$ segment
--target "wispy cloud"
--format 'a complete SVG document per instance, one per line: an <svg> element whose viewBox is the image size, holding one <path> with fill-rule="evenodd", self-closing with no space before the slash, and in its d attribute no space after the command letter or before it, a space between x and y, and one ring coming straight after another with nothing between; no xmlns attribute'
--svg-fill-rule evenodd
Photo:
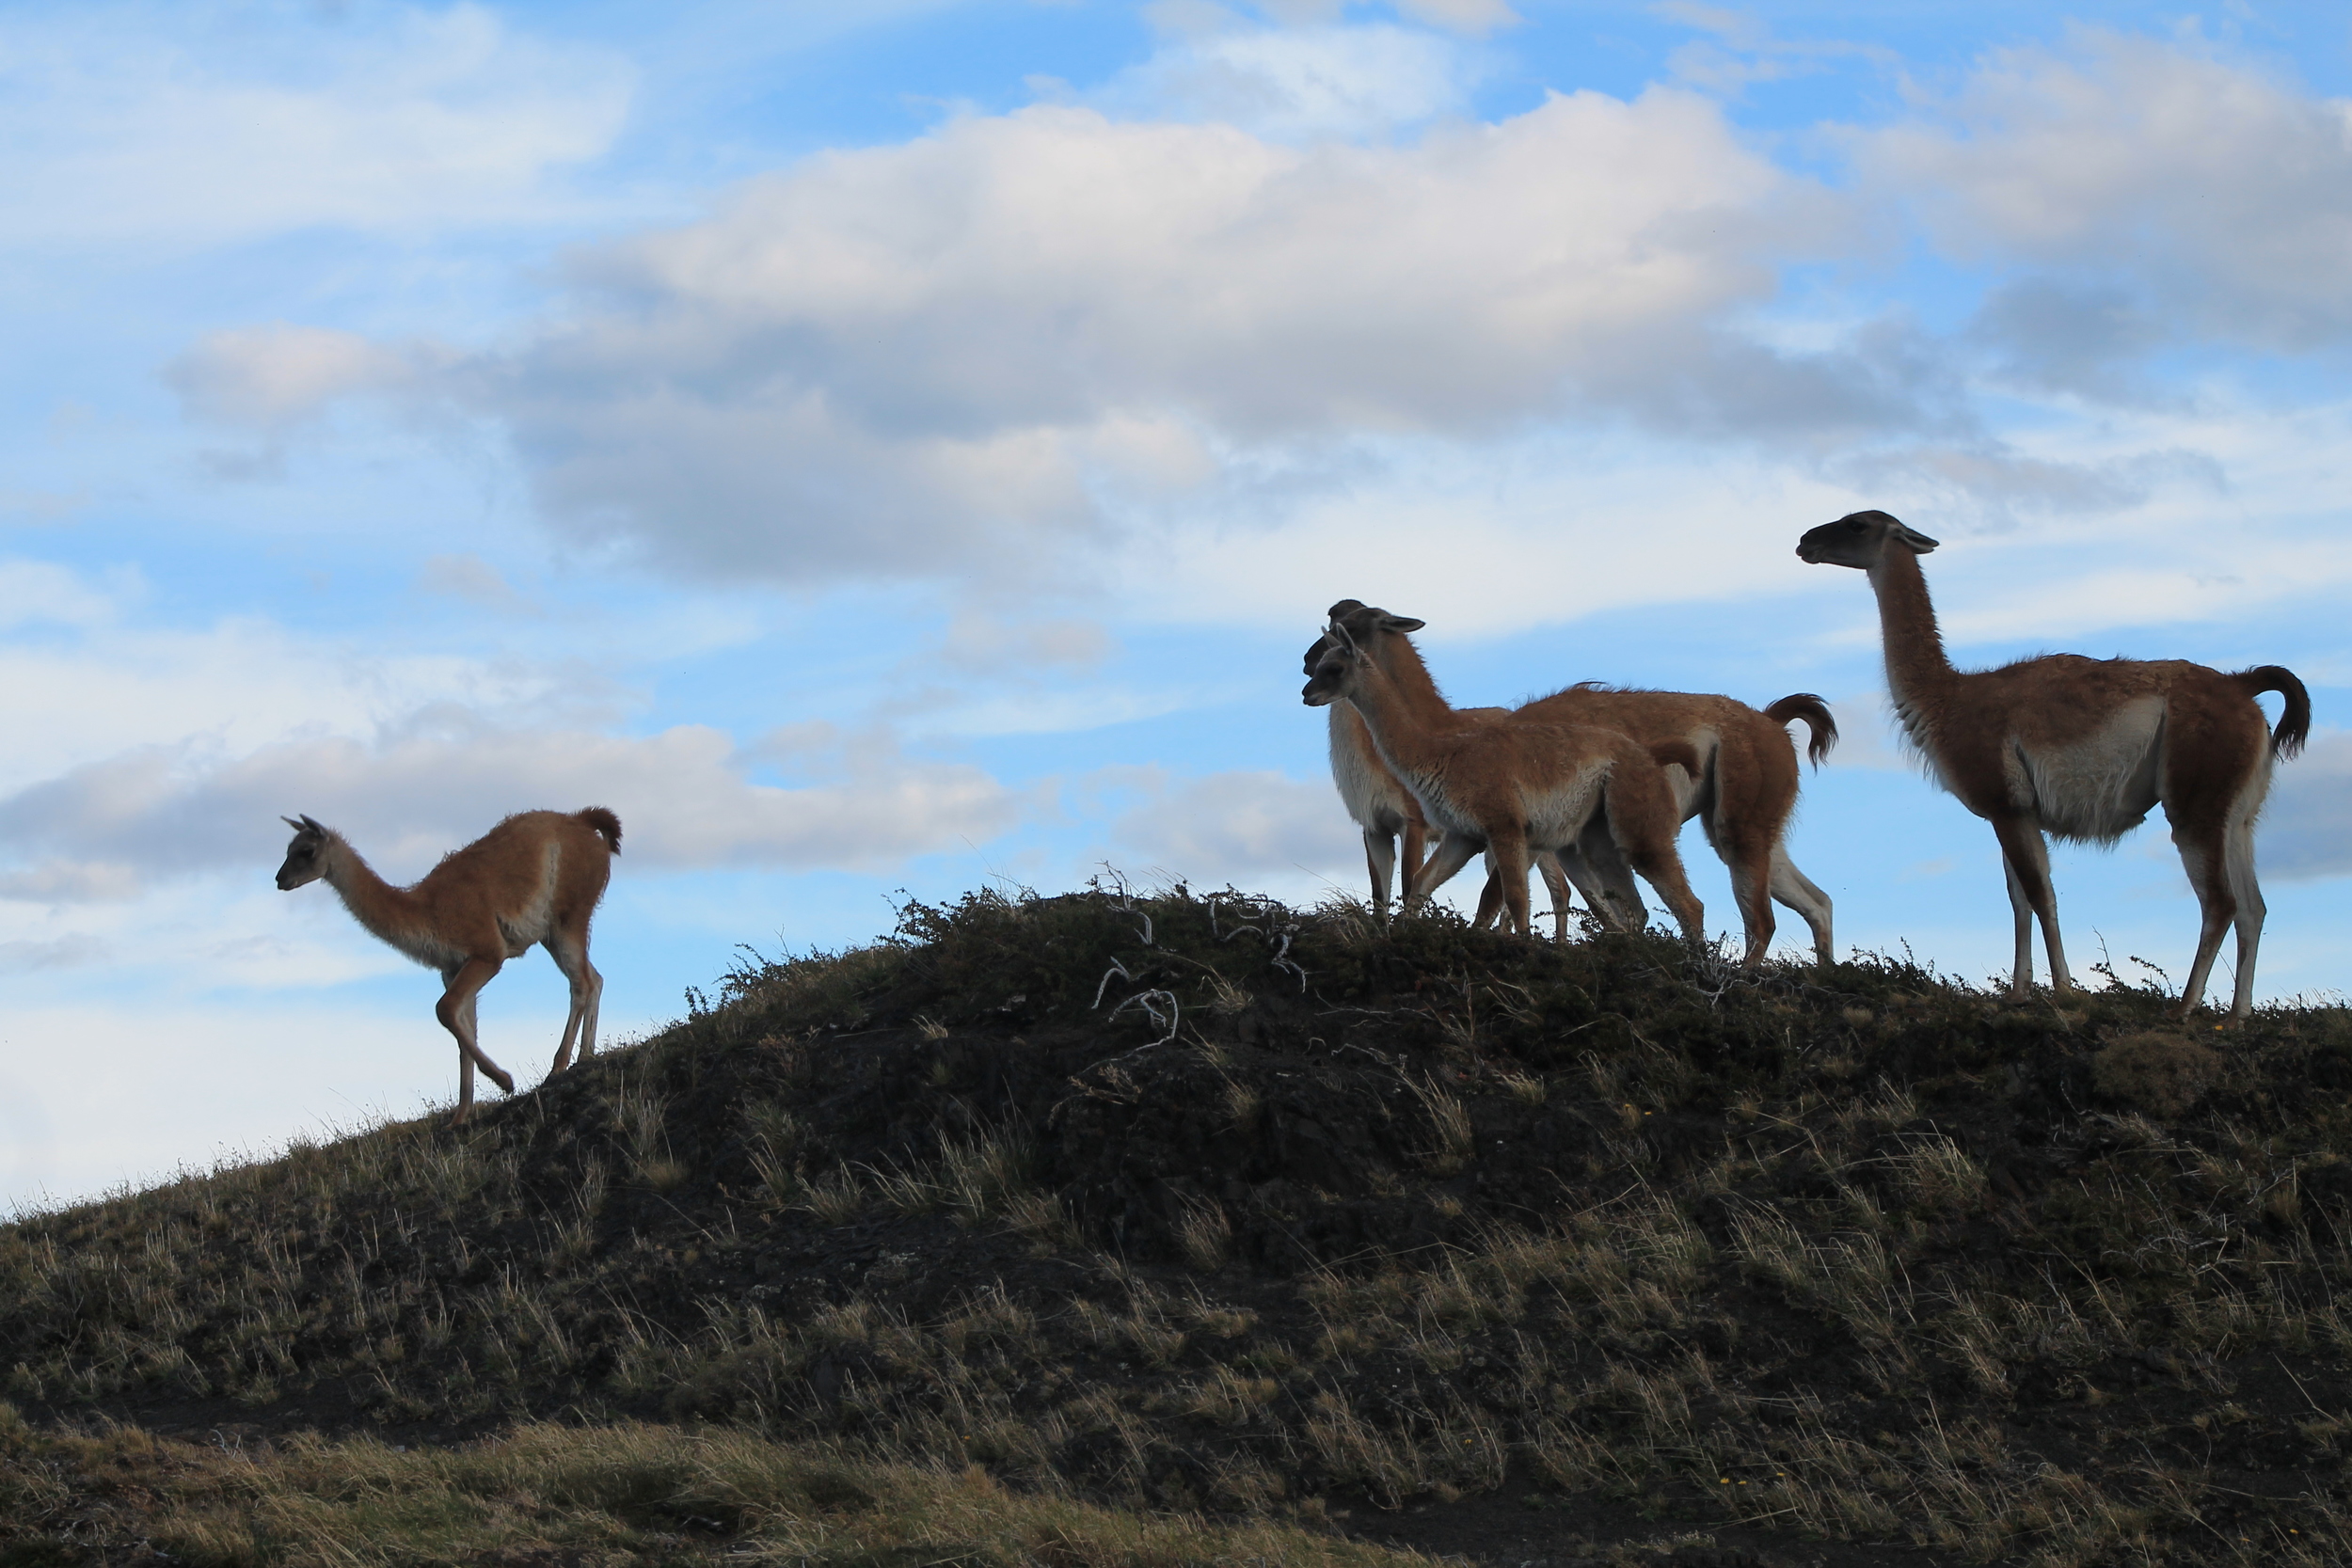
<svg viewBox="0 0 2352 1568"><path fill-rule="evenodd" d="M1320 25L1298 28L1237 25L1238 18L1203 18L1200 24L1174 27L1172 38L1145 63L1131 68L1084 96L1086 102L1120 119L1223 123L1274 142L1376 138L1464 110L1489 59L1454 40L1416 29L1388 25Z"/></svg>
<svg viewBox="0 0 2352 1568"><path fill-rule="evenodd" d="M57 902L73 895L119 896L119 869L135 864L143 880L265 861L286 837L279 815L303 812L343 829L389 865L422 867L515 810L608 804L624 817L632 862L670 869L759 865L790 869L889 867L914 854L997 837L1020 818L1025 799L974 766L907 758L887 742L836 736L811 759L830 777L797 788L754 782L751 759L732 737L708 726L680 725L645 737L483 726L455 712L432 714L373 742L341 736L288 740L229 758L168 747L143 748L78 768L0 800L0 845L33 862L15 882L16 895Z"/></svg>
<svg viewBox="0 0 2352 1568"><path fill-rule="evenodd" d="M1361 857L1359 838L1328 779L1303 783L1278 772L1242 769L1178 779L1156 769L1133 774L1124 782L1142 786L1145 799L1126 809L1114 825L1115 841L1120 848L1145 856L1157 869L1201 885L1260 885L1269 878L1288 878L1302 870L1317 873L1343 871Z"/></svg>
<svg viewBox="0 0 2352 1568"><path fill-rule="evenodd" d="M1922 96L1900 122L1851 134L1859 169L1879 198L1916 213L1945 253L1966 261L2054 269L2058 276L2117 280L2125 290L2106 341L2072 346L2105 350L2093 365L2127 356L2155 338L2219 337L2291 352L2341 341L2352 327L2352 276L2341 261L2352 245L2352 146L2345 103L2317 96L2264 67L2233 58L2191 33L2162 39L2083 26L2059 45L1992 51L1949 96ZM2118 309L2153 312L2116 320Z"/></svg>
<svg viewBox="0 0 2352 1568"><path fill-rule="evenodd" d="M2352 874L2352 735L2335 731L2318 733L2301 757L2280 766L2274 775L2271 796L2260 827L2261 870L2282 879L2301 879Z"/></svg>
<svg viewBox="0 0 2352 1568"><path fill-rule="evenodd" d="M283 433L339 397L393 394L475 415L504 435L559 538L687 578L824 583L950 579L1056 591L1149 550L1226 538L1234 515L1275 515L1357 492L1414 441L1485 462L1532 430L1629 430L1653 451L1754 453L1761 466L1994 522L2087 511L2129 512L2169 489L2218 484L2222 465L2201 449L2029 433L1995 410L2014 395L2177 412L2136 369L2156 346L2201 332L2250 342L2332 332L2352 308L2326 266L2352 215L2328 170L2344 161L2341 109L2188 43L2083 30L2062 48L1989 55L1951 94L1841 135L1856 173L1844 190L1773 161L1704 95L1657 87L1627 99L1581 90L1486 125L1441 119L1468 79L1459 45L1406 27L1241 24L1226 14L1105 88L1122 114L1073 102L958 119L903 143L815 155L730 190L709 217L577 251L562 314L493 354L279 325L223 331L191 347L170 372L191 412ZM1899 308L1817 321L1781 293L1789 262L1868 257L1912 224L1951 259L2028 269L1988 284L1971 319L1933 331ZM1690 13L1725 45L1778 58L1782 46L1722 15ZM1393 143L1369 127L1441 120Z"/></svg>
<svg viewBox="0 0 2352 1568"><path fill-rule="evenodd" d="M396 346L378 343L358 334L279 322L209 333L163 368L164 380L177 394L185 412L198 420L273 433L315 418L336 400L358 392L391 393L416 385L446 354L424 345Z"/></svg>
<svg viewBox="0 0 2352 1568"><path fill-rule="evenodd" d="M1629 101L1578 92L1494 125L1444 127L1407 146L1285 145L1223 123L1122 123L1089 108L1050 105L958 120L904 145L824 154L740 187L710 220L595 247L574 259L575 306L533 341L492 356L358 347L285 326L215 337L174 371L193 407L279 426L348 391L419 382L506 430L558 531L688 575L799 579L1066 576L1073 545L1102 545L1108 516L1203 496L1211 483L1303 445L1345 467L1344 442L1383 431L1476 440L1581 404L1665 426L1784 435L1936 424L1930 385L1867 333L1826 355L1793 356L1717 329L1723 311L1772 294L1775 251L1829 222L1830 198L1751 151L1704 100L1658 90Z"/></svg>
<svg viewBox="0 0 2352 1568"><path fill-rule="evenodd" d="M12 17L0 79L0 136L12 150L0 175L0 219L17 246L130 242L178 249L326 225L401 233L539 220L581 209L550 177L605 152L626 121L635 74L623 57L608 50L553 42L515 29L484 7L256 8L233 19L195 8L115 4Z"/></svg>

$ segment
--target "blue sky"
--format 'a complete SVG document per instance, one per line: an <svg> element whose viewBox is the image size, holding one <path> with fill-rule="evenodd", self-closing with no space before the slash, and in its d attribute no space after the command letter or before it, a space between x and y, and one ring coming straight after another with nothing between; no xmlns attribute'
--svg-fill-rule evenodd
<svg viewBox="0 0 2352 1568"><path fill-rule="evenodd" d="M435 980L360 931L323 888L276 893L283 812L317 815L404 880L513 809L611 804L628 834L596 938L609 1038L656 1028L735 951L839 947L888 929L893 901L1000 882L1064 889L1101 866L1314 898L1362 880L1295 663L1330 600L1355 595L1426 620L1429 659L1457 702L1504 703L1583 678L1836 704L1847 739L1807 788L1790 850L1836 900L1840 946L1912 949L1972 978L2006 963L2007 911L1991 832L1910 769L1888 737L1867 585L1790 553L1813 523L1879 505L1945 542L1926 562L1957 658L1980 665L2047 649L2293 667L2315 698L2312 752L2282 771L2260 841L2271 910L2262 995L2335 993L2352 939L2344 475L2352 318L2352 28L2336 7L1404 4L864 4L853 6L0 5L0 692L12 736L0 783L0 1203L51 1203L447 1098L455 1053L431 1020ZM2161 826L2056 861L2071 947L2185 972L2195 910ZM513 963L484 996L485 1048L532 1083L562 1022L561 981L542 958ZM1693 832L1684 846L1712 927L1734 924L1724 874Z"/></svg>

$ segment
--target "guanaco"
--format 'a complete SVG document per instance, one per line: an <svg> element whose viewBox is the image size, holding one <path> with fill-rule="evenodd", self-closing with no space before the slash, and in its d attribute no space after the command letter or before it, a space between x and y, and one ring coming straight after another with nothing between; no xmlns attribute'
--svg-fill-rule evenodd
<svg viewBox="0 0 2352 1568"><path fill-rule="evenodd" d="M1445 703L1407 638L1424 623L1363 605L1327 623L1328 644L1301 695L1310 706L1347 700L1362 717L1382 759L1413 792L1429 821L1446 834L1437 852L1412 879L1406 907L1413 910L1482 848L1493 853L1511 930L1530 935L1527 880L1532 852L1571 845L1604 807L1611 838L1629 863L1654 885L1692 942L1703 941L1703 910L1688 886L1674 842L1680 817L1663 769L1676 765L1695 772L1698 759L1685 741L1646 748L1612 730L1514 718L1499 722L1461 715Z"/></svg>
<svg viewBox="0 0 2352 1568"><path fill-rule="evenodd" d="M2252 831L2267 791L2274 758L2295 756L2309 735L2309 693L2292 672L2271 664L2227 674L2185 660L2099 659L2051 654L1980 672L1958 671L1946 653L1918 558L1939 543L1873 509L1811 529L1796 546L1801 560L1864 569L1878 602L1890 695L1900 726L1943 787L1992 825L2002 851L2015 939L2011 994L2022 999L2031 989L2033 921L2040 919L2055 992L2071 990L2048 866L2045 831L2066 840L2112 844L2161 801L2202 913L2199 945L2177 1011L2185 1017L2201 1004L2222 937L2233 923L2238 939L2232 1019L2250 1012L2256 958L2265 909L2255 876ZM2265 691L2284 697L2283 716L2273 732L2254 699Z"/></svg>
<svg viewBox="0 0 2352 1568"><path fill-rule="evenodd" d="M577 1037L580 1060L594 1053L602 977L588 958L590 919L609 881L612 858L619 853L621 824L612 810L595 806L570 815L542 810L510 816L478 840L447 855L413 887L396 888L378 877L341 834L308 816L281 818L296 830L276 880L283 892L324 879L364 927L412 958L441 973L445 987L435 1014L460 1047L460 1093L451 1124L463 1123L472 1104L476 1065L505 1093L513 1093L513 1079L483 1052L477 1038L476 999L506 961L543 944L570 985L570 1010L549 1076L567 1068Z"/></svg>

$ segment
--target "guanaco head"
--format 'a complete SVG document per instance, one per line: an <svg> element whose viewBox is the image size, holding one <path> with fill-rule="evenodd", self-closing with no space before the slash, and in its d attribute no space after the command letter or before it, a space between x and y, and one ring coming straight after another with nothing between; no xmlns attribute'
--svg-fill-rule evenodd
<svg viewBox="0 0 2352 1568"><path fill-rule="evenodd" d="M1360 600L1343 599L1334 604L1327 612L1327 629L1306 652L1303 662L1303 673L1311 677L1314 674L1319 662L1327 652L1335 645L1335 639L1327 627L1346 615L1365 608Z"/></svg>
<svg viewBox="0 0 2352 1568"><path fill-rule="evenodd" d="M1891 542L1921 555L1936 548L1939 542L1913 530L1883 511L1866 510L1808 531L1801 539L1795 553L1807 563L1830 563L1867 570L1879 564Z"/></svg>
<svg viewBox="0 0 2352 1568"><path fill-rule="evenodd" d="M1394 615L1349 598L1332 606L1324 633L1309 650L1304 663L1309 678L1301 698L1308 706L1324 706L1341 698L1351 671L1372 659L1372 646L1381 636L1409 633L1426 625L1418 619Z"/></svg>
<svg viewBox="0 0 2352 1568"><path fill-rule="evenodd" d="M328 831L307 815L299 818L280 817L297 831L290 844L285 860L277 873L277 885L282 891L290 891L320 879L325 873Z"/></svg>

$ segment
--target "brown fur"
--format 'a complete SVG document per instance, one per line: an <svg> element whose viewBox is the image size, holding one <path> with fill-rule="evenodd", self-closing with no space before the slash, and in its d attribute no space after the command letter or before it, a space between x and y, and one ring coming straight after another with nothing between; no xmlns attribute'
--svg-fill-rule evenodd
<svg viewBox="0 0 2352 1568"><path fill-rule="evenodd" d="M1785 725L1802 718L1811 730L1808 754L1818 767L1837 738L1835 721L1822 699L1805 692L1784 697L1761 712L1724 696L1613 689L1585 682L1517 709L1520 716L1614 729L1645 743L1690 745L1699 759L1679 797L1684 820L1694 816L1731 876L1735 902L1742 915L1746 968L1761 965L1776 927L1770 903L1775 898L1800 913L1810 927L1818 961L1828 965L1834 958L1833 901L1793 865L1783 842L1799 791L1799 770ZM1601 822L1595 822L1580 843L1538 861L1553 892L1556 927L1565 933L1565 882L1573 882L1597 914L1609 908L1638 925L1645 916L1639 892ZM1480 925L1493 918L1503 903L1492 878L1478 905ZM1331 606L1334 622L1364 607L1349 598ZM1309 673L1330 643L1327 635L1308 650ZM1504 716L1505 709L1456 709L1465 715Z"/></svg>
<svg viewBox="0 0 2352 1568"><path fill-rule="evenodd" d="M1681 803L1684 819L1698 817L1709 844L1726 866L1742 921L1746 968L1761 965L1776 927L1771 901L1776 897L1806 919L1820 963L1833 962L1832 902L1788 857L1783 840L1800 791L1799 765L1785 724L1801 717L1812 731L1811 752L1817 765L1836 739L1835 724L1821 700L1807 693L1785 697L1762 712L1724 695L1603 689L1588 682L1529 704L1518 711L1529 717L1607 726L1650 744L1679 740L1692 748L1700 759Z"/></svg>
<svg viewBox="0 0 2352 1568"><path fill-rule="evenodd" d="M1533 859L1551 896L1555 940L1565 941L1570 902L1567 891L1571 881L1579 888L1595 916L1626 928L1639 928L1647 919L1629 871L1609 837L1606 817L1597 812L1575 846L1537 851ZM1483 930L1502 919L1506 903L1493 853L1486 853L1486 873L1472 924ZM1659 767L1680 766L1691 778L1698 776L1698 753L1687 742L1677 740L1645 747ZM1486 708L1456 711L1495 721L1510 719L1511 709ZM1603 876L1595 876L1595 863L1608 868Z"/></svg>
<svg viewBox="0 0 2352 1568"><path fill-rule="evenodd" d="M1768 705L1762 711L1764 717L1784 730L1788 723L1801 719L1807 724L1810 737L1806 751L1807 758L1817 769L1823 764L1837 739L1837 733L1834 718L1824 701L1814 693L1794 693Z"/></svg>
<svg viewBox="0 0 2352 1568"><path fill-rule="evenodd" d="M1514 717L1500 721L1461 714L1446 704L1405 634L1422 624L1361 606L1332 621L1329 640L1301 697L1312 706L1345 700L1359 709L1384 762L1405 782L1447 837L1409 888L1406 908L1415 908L1482 847L1491 852L1513 931L1531 934L1526 884L1532 852L1570 845L1604 807L1612 839L1629 862L1661 892L1692 941L1703 940L1703 911L1686 882L1673 839L1680 819L1661 768L1644 746L1614 731Z"/></svg>
<svg viewBox="0 0 2352 1568"><path fill-rule="evenodd" d="M1797 548L1801 559L1865 569L1878 600L1891 697L1899 719L1943 786L1993 826L2003 851L2015 927L2012 995L2025 996L2032 979L2032 925L2039 919L2056 991L2071 990L2048 870L2045 831L2075 841L2113 842L2161 801L2202 912L2200 941L2179 1008L2184 1015L2200 1006L2223 933L2234 924L2238 940L2233 1018L2250 1011L2254 970L2265 910L2254 873L2251 831L2267 788L2272 756L2293 754L2309 730L2309 699L2297 678L2275 665L2230 675L2184 660L2098 660L2073 655L2042 656L1984 672L1958 672L1946 655L1918 557L1937 545L1882 511L1865 511L1807 531ZM2284 693L2287 710L2274 735L2252 698L2264 689Z"/></svg>
<svg viewBox="0 0 2352 1568"><path fill-rule="evenodd" d="M538 810L509 816L478 840L447 855L420 881L405 890L383 881L342 836L309 817L285 819L297 830L277 879L281 891L326 879L363 927L441 974L446 986L436 1013L460 1050L460 1096L452 1123L463 1122L471 1105L477 1064L504 1092L513 1093L513 1079L481 1051L477 1034L475 999L505 961L543 944L570 983L570 1010L549 1076L569 1065L576 1037L581 1060L593 1054L602 981L588 958L589 923L608 883L612 858L619 852L622 825L611 810L596 806L571 815Z"/></svg>
<svg viewBox="0 0 2352 1568"><path fill-rule="evenodd" d="M1329 705L1329 759L1335 786L1363 839L1375 913L1387 915L1391 869L1402 871L1396 885L1402 893L1423 863L1429 830L1418 800L1380 758L1359 714L1345 701ZM1546 851L1535 858L1552 898L1555 937L1565 939L1569 911L1568 881L1558 856ZM1502 903L1492 877L1481 898L1477 923L1482 928L1499 917ZM1311 676L1327 642L1319 639L1305 657L1304 673ZM1501 707L1462 710L1468 716L1501 719L1508 715ZM1333 615L1359 602L1343 601ZM1588 901L1597 890L1587 890Z"/></svg>
<svg viewBox="0 0 2352 1568"><path fill-rule="evenodd" d="M1423 863L1429 831L1419 802L1382 760L1360 716L1344 700L1328 705L1332 768L1335 784L1351 815L1362 830L1375 912L1387 915L1391 867L1400 870L1400 895ZM1534 864L1544 879L1551 899L1555 939L1565 940L1571 905L1562 857L1549 850L1535 854ZM1490 874L1481 896L1474 924L1482 929L1499 920L1503 906L1499 884ZM1491 721L1508 718L1509 710L1499 708L1455 710L1465 717ZM1585 889L1588 901L1597 910L1604 895L1597 886ZM1312 674L1313 657L1326 645L1320 641L1311 652L1308 673Z"/></svg>

